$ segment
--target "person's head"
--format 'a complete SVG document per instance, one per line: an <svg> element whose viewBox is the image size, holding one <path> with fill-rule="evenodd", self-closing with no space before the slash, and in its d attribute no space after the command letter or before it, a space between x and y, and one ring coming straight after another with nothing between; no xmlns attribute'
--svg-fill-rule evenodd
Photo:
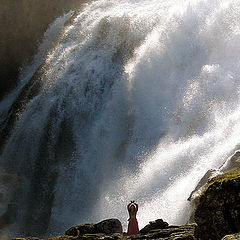
<svg viewBox="0 0 240 240"><path fill-rule="evenodd" d="M135 212L136 211L136 207L134 203L131 204L129 210L130 208L130 212Z"/></svg>

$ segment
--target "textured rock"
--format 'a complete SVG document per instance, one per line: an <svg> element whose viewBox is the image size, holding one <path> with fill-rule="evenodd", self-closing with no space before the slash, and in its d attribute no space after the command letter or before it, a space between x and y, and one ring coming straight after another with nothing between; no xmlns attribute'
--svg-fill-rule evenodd
<svg viewBox="0 0 240 240"><path fill-rule="evenodd" d="M235 152L232 156L227 159L227 160L220 169L221 171L225 172L236 169L240 169L240 152L239 150Z"/></svg>
<svg viewBox="0 0 240 240"><path fill-rule="evenodd" d="M115 233L122 233L122 227L121 222L117 219L108 219L95 224L83 224L78 226L72 227L66 231L66 235L71 236L78 236L86 234L90 234L103 233L109 235Z"/></svg>
<svg viewBox="0 0 240 240"><path fill-rule="evenodd" d="M149 233L145 234L141 234L141 233L134 236L132 236L128 239L152 239L171 240L195 240L194 232L195 230L196 224L187 224L187 225L176 227L178 226L172 226L174 227L169 226L163 229L161 229L151 230Z"/></svg>
<svg viewBox="0 0 240 240"><path fill-rule="evenodd" d="M239 193L240 185L240 170L235 170L218 176L213 179L199 199L195 214L195 220L198 225L196 232L196 237L203 240L219 240L223 238L226 234L236 233L240 231L240 191Z"/></svg>
<svg viewBox="0 0 240 240"><path fill-rule="evenodd" d="M162 219L158 219L156 220L151 222L142 229L139 232L139 233L144 234L148 233L152 230L161 229L166 228L168 225L168 223L163 221Z"/></svg>
<svg viewBox="0 0 240 240"><path fill-rule="evenodd" d="M81 225L72 227L65 232L66 235L71 236L77 236L89 233L89 234L94 233L96 233L94 226L94 224L83 224Z"/></svg>
<svg viewBox="0 0 240 240"><path fill-rule="evenodd" d="M94 225L95 228L97 232L105 233L105 234L122 233L123 231L121 223L118 219L107 219L109 220L105 220L98 223Z"/></svg>
<svg viewBox="0 0 240 240"><path fill-rule="evenodd" d="M227 235L221 240L240 240L240 233L236 234Z"/></svg>
<svg viewBox="0 0 240 240"><path fill-rule="evenodd" d="M139 234L132 236L126 236L126 234L122 233L105 234L103 233L89 233L81 235L73 236L66 235L49 238L44 240L127 240L148 239L170 240L197 240L194 236L194 232L196 225L197 224L187 224L189 225L179 226L180 227L174 226L169 226L163 229L158 229L152 230L148 233L144 234L139 233ZM37 240L39 239L25 238L20 238L16 239L13 240ZM100 223L101 228L103 225L105 230L105 221L104 221ZM72 230L69 232L72 233Z"/></svg>
<svg viewBox="0 0 240 240"><path fill-rule="evenodd" d="M25 238L15 238L12 240L41 240L39 238L33 237L29 237ZM0 239L1 239L1 238L0 237Z"/></svg>

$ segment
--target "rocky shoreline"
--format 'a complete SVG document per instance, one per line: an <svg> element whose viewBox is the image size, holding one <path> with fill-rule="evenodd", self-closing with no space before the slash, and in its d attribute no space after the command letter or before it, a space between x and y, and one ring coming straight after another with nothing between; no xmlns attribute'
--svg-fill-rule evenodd
<svg viewBox="0 0 240 240"><path fill-rule="evenodd" d="M45 239L46 240L91 240L95 239L108 240L127 240L148 239L171 240L224 240L240 239L240 169L234 167L234 169L226 173L218 175L209 181L204 187L204 189L200 196L194 199L195 205L195 213L193 218L194 222L181 226L170 226L161 219L155 220L140 230L139 234L131 236L128 236L123 232L121 222L117 219L108 219L96 224L84 224L70 228L63 235ZM39 238L31 237L25 238L16 238L12 240L39 240Z"/></svg>

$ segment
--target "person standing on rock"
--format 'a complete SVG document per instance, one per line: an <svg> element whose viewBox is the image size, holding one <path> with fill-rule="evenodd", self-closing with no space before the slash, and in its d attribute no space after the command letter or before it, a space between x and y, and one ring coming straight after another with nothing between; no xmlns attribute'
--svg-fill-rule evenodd
<svg viewBox="0 0 240 240"><path fill-rule="evenodd" d="M129 217L128 222L129 220L128 227L127 235L134 235L138 233L139 232L139 228L138 223L136 216L138 209L138 204L134 202L136 201L131 201L127 206L128 211L129 213Z"/></svg>

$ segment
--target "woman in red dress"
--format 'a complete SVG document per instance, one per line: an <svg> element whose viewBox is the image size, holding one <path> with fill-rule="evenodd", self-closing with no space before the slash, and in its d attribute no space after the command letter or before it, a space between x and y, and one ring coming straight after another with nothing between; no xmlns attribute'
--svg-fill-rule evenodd
<svg viewBox="0 0 240 240"><path fill-rule="evenodd" d="M138 204L134 202L136 201L132 201L128 204L127 208L129 213L129 217L128 222L129 220L128 227L127 235L134 235L138 233L139 231L138 222L136 218L136 216L138 209Z"/></svg>

